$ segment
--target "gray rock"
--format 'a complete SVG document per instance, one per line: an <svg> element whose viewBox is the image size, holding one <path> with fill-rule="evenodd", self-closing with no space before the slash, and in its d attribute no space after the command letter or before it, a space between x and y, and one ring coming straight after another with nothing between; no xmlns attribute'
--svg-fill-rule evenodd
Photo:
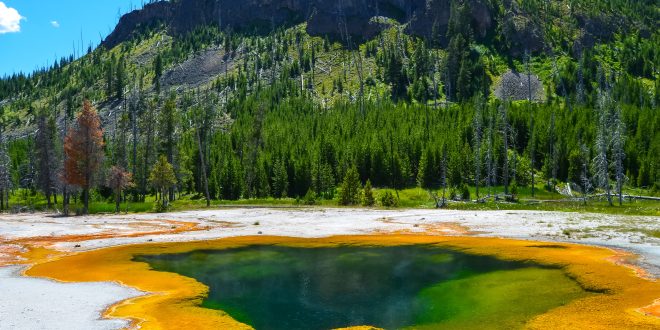
<svg viewBox="0 0 660 330"><path fill-rule="evenodd" d="M527 74L510 71L507 71L501 78L495 89L495 96L501 100L509 100L513 101L520 100L527 100L529 96L529 92L528 85L531 86L532 101L539 102L544 101L544 87L538 76L534 75L530 75L529 80L528 78Z"/></svg>

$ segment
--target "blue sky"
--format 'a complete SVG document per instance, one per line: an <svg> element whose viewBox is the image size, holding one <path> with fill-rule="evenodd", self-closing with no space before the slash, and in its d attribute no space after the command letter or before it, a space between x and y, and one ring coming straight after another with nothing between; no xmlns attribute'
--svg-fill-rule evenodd
<svg viewBox="0 0 660 330"><path fill-rule="evenodd" d="M37 68L52 64L56 58L73 54L74 43L78 53L80 48L82 31L83 48L85 52L90 43L93 47L98 45L101 39L109 34L117 22L120 13L124 13L141 6L143 0L0 0L0 77L18 72L31 72Z"/></svg>

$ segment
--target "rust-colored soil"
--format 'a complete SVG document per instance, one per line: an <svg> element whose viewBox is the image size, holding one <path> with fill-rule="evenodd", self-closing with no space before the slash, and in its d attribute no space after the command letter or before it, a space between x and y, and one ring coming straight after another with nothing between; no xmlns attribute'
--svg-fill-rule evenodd
<svg viewBox="0 0 660 330"><path fill-rule="evenodd" d="M124 233L108 230L93 234L53 236L42 236L14 239L4 239L0 238L0 266L11 264L29 263L32 261L19 257L22 253L29 249L49 247L56 243L69 242L80 242L99 239L120 238L139 237L155 235L174 234L193 231L205 230L205 227L200 227L199 223L169 220L164 220L155 225L148 222L136 222L129 225L135 228L135 231ZM145 227L150 229L141 232Z"/></svg>

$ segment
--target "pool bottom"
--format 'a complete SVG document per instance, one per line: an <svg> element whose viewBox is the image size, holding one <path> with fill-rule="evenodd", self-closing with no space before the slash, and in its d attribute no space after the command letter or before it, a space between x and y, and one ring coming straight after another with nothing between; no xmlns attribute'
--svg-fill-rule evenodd
<svg viewBox="0 0 660 330"><path fill-rule="evenodd" d="M588 293L559 269L531 263L503 260L488 256L467 254L454 250L425 245L408 245L387 247L373 246L340 246L329 248L308 248L267 245L253 245L239 248L214 250L199 250L181 254L140 255L134 260L147 262L156 270L176 273L196 279L209 287L209 293L201 306L227 312L234 319L259 329L280 330L322 330L365 325L388 329L399 329L409 327L445 328L450 325L454 328L474 329L484 327L506 329L519 328L536 315L594 293Z"/></svg>
<svg viewBox="0 0 660 330"><path fill-rule="evenodd" d="M658 283L637 277L632 270L614 264L607 260L618 254L612 250L594 247L568 244L547 244L523 241L488 238L399 235L383 235L379 236L350 236L313 239L275 237L240 237L209 241L185 243L151 244L115 247L60 257L39 262L27 271L27 275L48 277L63 281L116 281L153 294L121 302L108 310L105 316L128 318L147 329L208 328L242 329L251 327L236 320L224 312L200 307L209 293L208 287L190 277L151 270L146 263L131 261L135 255L148 255L185 253L197 250L238 248L256 244L274 244L291 247L326 248L344 245L363 246L402 246L414 244L424 244L461 251L467 254L493 256L503 260L535 262L550 267L562 267L561 272L578 283L583 290L604 293L579 298L535 316L524 323L524 327L541 329L582 328L658 328L660 322L658 318L638 313L638 308L651 304L660 294ZM482 283L490 283L493 279L484 278Z"/></svg>

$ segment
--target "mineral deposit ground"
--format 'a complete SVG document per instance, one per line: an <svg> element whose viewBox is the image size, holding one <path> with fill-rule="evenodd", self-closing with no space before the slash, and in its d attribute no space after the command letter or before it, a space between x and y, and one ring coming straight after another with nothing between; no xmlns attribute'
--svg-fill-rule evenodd
<svg viewBox="0 0 660 330"><path fill-rule="evenodd" d="M431 246L516 262L527 262L559 269L588 294L530 318L523 326L530 328L659 328L660 324L658 301L660 289L657 279L660 262L660 239L648 234L657 228L659 219L654 217L602 215L552 212L412 210L234 208L161 214L103 215L71 218L54 217L46 214L2 215L0 220L0 329L106 329L129 328L163 329L200 328L251 328L222 311L200 307L210 288L194 279L173 273L154 271L148 263L135 261L135 256L185 253L202 250L221 250L258 245L313 248L345 246L372 246L387 247L417 245Z"/></svg>

